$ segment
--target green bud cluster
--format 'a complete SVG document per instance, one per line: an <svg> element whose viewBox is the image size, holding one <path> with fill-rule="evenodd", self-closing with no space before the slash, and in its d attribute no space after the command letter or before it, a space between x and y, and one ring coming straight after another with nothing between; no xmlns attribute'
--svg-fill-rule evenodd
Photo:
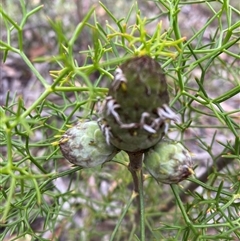
<svg viewBox="0 0 240 241"><path fill-rule="evenodd" d="M159 182L171 184L180 182L193 173L192 167L193 163L189 151L180 143L172 140L162 139L168 130L168 124L171 120L176 121L177 117L173 111L168 107L169 98L165 76L158 62L148 56L143 56L130 59L117 68L115 72L115 78L110 88L107 96L102 107L101 117L98 122L94 121L80 122L75 126L66 131L58 143L64 157L72 163L79 166L86 167L93 167L104 163L111 160L116 155L118 151L123 150L129 153L144 153L144 160L145 166L149 173Z"/></svg>
<svg viewBox="0 0 240 241"><path fill-rule="evenodd" d="M78 122L78 124L67 130L59 141L60 150L65 158L72 163L76 165L81 166L85 168L92 167L99 165L111 160L118 153L118 149L113 146L106 143L105 138L100 129L96 121L87 121L85 122Z"/></svg>
<svg viewBox="0 0 240 241"><path fill-rule="evenodd" d="M148 150L145 154L144 161L146 168L153 178L155 178L157 182L167 183L168 184L177 183L185 179L193 173L192 167L193 163L189 152L181 143L168 139L163 139L153 147Z"/></svg>

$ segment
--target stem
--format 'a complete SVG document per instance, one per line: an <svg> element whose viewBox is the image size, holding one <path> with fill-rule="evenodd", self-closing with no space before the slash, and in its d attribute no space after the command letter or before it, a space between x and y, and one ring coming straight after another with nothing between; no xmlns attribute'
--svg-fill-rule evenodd
<svg viewBox="0 0 240 241"><path fill-rule="evenodd" d="M138 194L135 192L133 192L129 201L126 206L127 207L124 207L122 214L118 220L118 221L117 225L116 225L114 230L111 236L110 241L113 241L116 237L117 232L122 222L124 217L129 209L130 206L133 201Z"/></svg>
<svg viewBox="0 0 240 241"><path fill-rule="evenodd" d="M143 241L145 241L145 216L144 205L143 188L143 174L142 169L139 169L136 173L138 177L139 193L139 205L140 219L140 223L141 239Z"/></svg>
<svg viewBox="0 0 240 241"><path fill-rule="evenodd" d="M134 186L134 190L136 194L138 209L137 214L135 218L137 223L138 221L139 223L139 215L140 217L140 239L141 241L145 241L145 219L144 208L143 189L143 176L142 169L143 153L141 152L132 153L128 152L128 154L130 162L128 168L131 173L133 180Z"/></svg>
<svg viewBox="0 0 240 241"><path fill-rule="evenodd" d="M174 195L176 201L180 210L181 210L183 217L185 221L185 222L195 235L196 238L200 235L199 234L197 230L192 223L187 214L184 207L179 195L179 192L176 184L172 184L170 185ZM198 239L194 239L196 240Z"/></svg>

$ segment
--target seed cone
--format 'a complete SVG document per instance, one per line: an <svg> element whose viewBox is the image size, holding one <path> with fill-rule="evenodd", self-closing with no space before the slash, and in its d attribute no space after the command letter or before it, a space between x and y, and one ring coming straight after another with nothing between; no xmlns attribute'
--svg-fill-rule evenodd
<svg viewBox="0 0 240 241"><path fill-rule="evenodd" d="M168 127L168 122L171 120L176 120L176 115L168 106L169 98L166 79L164 74L158 62L147 56L133 58L129 60L116 69L114 82L110 88L108 95L103 106L102 117L99 124L103 132L106 137L106 141L117 147L119 149L131 152L135 152L145 150L159 142L167 131Z"/></svg>
<svg viewBox="0 0 240 241"><path fill-rule="evenodd" d="M148 171L152 176L154 178L159 182L170 184L179 182L185 179L189 176L194 173L192 169L193 163L189 151L180 143L172 140L168 140L164 139L148 150L145 154L144 160L145 166Z"/></svg>
<svg viewBox="0 0 240 241"><path fill-rule="evenodd" d="M103 163L111 160L117 154L118 150L113 146L107 144L105 138L102 133L96 121L89 121L85 122L79 122L78 124L67 130L60 140L59 143L60 149L64 157L70 162L76 165L86 168L90 167L94 167Z"/></svg>

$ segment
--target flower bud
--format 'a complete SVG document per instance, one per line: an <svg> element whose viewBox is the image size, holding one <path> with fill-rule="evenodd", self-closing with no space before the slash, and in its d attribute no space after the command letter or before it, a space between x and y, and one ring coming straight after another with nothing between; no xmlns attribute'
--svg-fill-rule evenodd
<svg viewBox="0 0 240 241"><path fill-rule="evenodd" d="M175 113L168 106L169 100L168 87L164 73L159 63L155 60L148 56L141 56L139 57L131 58L116 69L114 80L105 101L102 109L100 126L106 138L107 142L115 146L119 149L130 152L136 152L148 149L160 141L168 129L168 123L172 120L176 120L177 118Z"/></svg>
<svg viewBox="0 0 240 241"><path fill-rule="evenodd" d="M147 151L145 154L144 160L145 166L148 171L156 181L169 184L177 183L185 179L189 176L194 173L192 169L193 163L189 152L181 143L171 140L164 139L158 143Z"/></svg>
<svg viewBox="0 0 240 241"><path fill-rule="evenodd" d="M90 167L94 167L103 163L111 160L117 154L118 150L113 146L107 144L105 138L100 130L96 121L89 121L85 122L79 122L78 124L67 130L60 140L59 143L60 149L63 155L67 160L76 165L86 168Z"/></svg>

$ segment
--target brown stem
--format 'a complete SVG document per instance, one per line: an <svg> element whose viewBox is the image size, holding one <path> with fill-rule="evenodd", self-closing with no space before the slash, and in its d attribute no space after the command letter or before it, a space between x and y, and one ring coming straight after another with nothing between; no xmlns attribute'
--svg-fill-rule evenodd
<svg viewBox="0 0 240 241"><path fill-rule="evenodd" d="M142 169L143 157L143 153L141 152L136 152L134 153L128 152L129 159L130 161L128 166L128 170L129 170L132 176L134 185L134 190L137 195L136 197L137 207L137 212L135 216L135 222L138 223L140 222L141 238L141 240L145 240L145 236L144 217L144 212L143 193L143 180Z"/></svg>
<svg viewBox="0 0 240 241"><path fill-rule="evenodd" d="M136 172L142 169L143 155L143 153L141 152L128 152L128 154L130 162L128 166L128 169L131 173L133 178L134 186L134 191L137 193L139 193L139 184L137 174Z"/></svg>

